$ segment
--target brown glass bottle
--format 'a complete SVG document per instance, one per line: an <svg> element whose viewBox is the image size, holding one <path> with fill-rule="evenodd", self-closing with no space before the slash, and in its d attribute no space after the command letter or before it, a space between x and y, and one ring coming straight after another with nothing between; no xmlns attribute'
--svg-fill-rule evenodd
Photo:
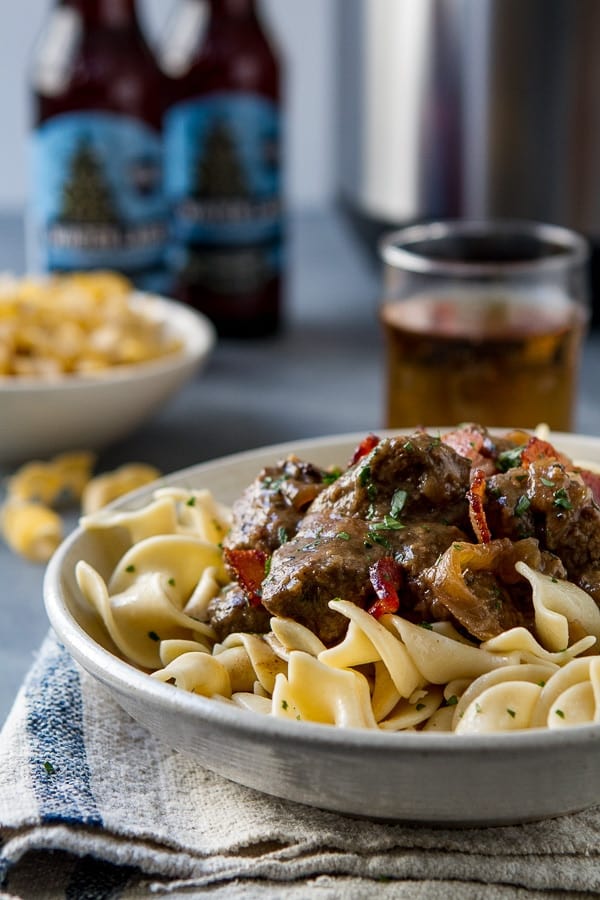
<svg viewBox="0 0 600 900"><path fill-rule="evenodd" d="M162 127L166 80L144 38L137 15L135 0L59 0L52 12L33 63L33 162L31 182L32 206L30 240L39 266L48 270L111 268L123 271L143 287L163 290L166 285L165 255L167 228L167 212L163 181Z"/></svg>
<svg viewBox="0 0 600 900"><path fill-rule="evenodd" d="M280 65L262 26L253 0L208 0L207 21L201 21L205 4L186 1L180 7L161 55L164 70L170 78L168 108L165 123L165 158L167 194L170 204L172 236L170 255L176 295L210 317L222 335L255 336L276 332L280 321L282 284L282 231L280 161Z"/></svg>

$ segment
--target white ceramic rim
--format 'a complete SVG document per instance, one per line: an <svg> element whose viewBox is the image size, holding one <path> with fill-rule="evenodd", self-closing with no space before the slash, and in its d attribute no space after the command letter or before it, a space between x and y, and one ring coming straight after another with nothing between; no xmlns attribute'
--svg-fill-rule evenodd
<svg viewBox="0 0 600 900"><path fill-rule="evenodd" d="M190 363L201 360L211 352L216 342L216 330L208 318L199 312L173 299L143 292L133 292L130 298L133 307L138 311L165 324L174 337L182 340L182 347L178 350L161 357L138 363L109 367L91 375L60 374L47 379L24 376L0 376L0 395L61 391L90 390L97 386L113 385L142 380L149 376L188 367Z"/></svg>
<svg viewBox="0 0 600 900"><path fill-rule="evenodd" d="M348 728L268 717L205 698L157 681L105 649L88 635L69 611L61 591L60 575L65 558L83 531L79 526L56 551L46 569L43 588L45 607L52 627L74 658L92 675L119 693L131 695L132 690L155 707L167 706L197 720L199 725L218 723L234 733L259 733L274 740L310 746L348 747L381 753L427 753L432 759L456 751L478 755L492 749L524 750L543 745L544 749L578 747L587 742L600 742L600 725L589 724L557 729L536 729L489 734L459 735L452 733L386 732L379 730ZM211 471L225 465L257 459L258 469L264 464L265 456L278 458L292 452L309 458L310 449L341 445L356 446L366 435L362 432L282 443L230 455L195 465L171 474L116 501L110 507L117 508L142 501L158 488L204 474L209 486ZM577 458L585 457L585 446L600 462L600 438L553 432L549 439L566 452L572 454L571 444L577 447ZM409 432L380 430L377 434L384 436ZM428 432L448 431L451 427L427 428ZM501 434L511 429L489 429Z"/></svg>

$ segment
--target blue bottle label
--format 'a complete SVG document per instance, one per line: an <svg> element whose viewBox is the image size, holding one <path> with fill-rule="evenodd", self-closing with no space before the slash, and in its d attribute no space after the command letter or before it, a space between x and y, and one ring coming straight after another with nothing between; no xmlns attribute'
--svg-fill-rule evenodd
<svg viewBox="0 0 600 900"><path fill-rule="evenodd" d="M160 268L164 259L167 235L167 207L164 192L161 135L139 121L123 115L101 112L73 112L54 117L37 128L33 135L32 162L32 235L39 264L44 270L104 268L115 268L132 274L141 269Z"/></svg>
<svg viewBox="0 0 600 900"><path fill-rule="evenodd" d="M279 148L280 144L280 114L275 104L258 95L221 92L179 103L169 110L165 123L165 175L175 242L222 245L252 244L276 239L281 229L280 176Z"/></svg>

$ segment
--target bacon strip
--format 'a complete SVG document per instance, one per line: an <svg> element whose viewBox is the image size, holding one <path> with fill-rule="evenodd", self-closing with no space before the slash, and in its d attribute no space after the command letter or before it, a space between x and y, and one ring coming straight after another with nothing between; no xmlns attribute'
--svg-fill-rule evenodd
<svg viewBox="0 0 600 900"><path fill-rule="evenodd" d="M467 492L467 497L469 505L469 516L472 527L479 543L489 543L491 540L491 534L488 526L484 508L484 501L486 490L486 480L484 471L478 468L472 470L470 486Z"/></svg>
<svg viewBox="0 0 600 900"><path fill-rule="evenodd" d="M229 549L225 548L223 552L225 561L234 574L236 579L242 588L251 606L260 606L262 601L262 582L265 577L265 568L268 557L265 552L257 549Z"/></svg>
<svg viewBox="0 0 600 900"><path fill-rule="evenodd" d="M467 426L447 433L442 436L442 442L455 450L455 452L464 457L475 461L482 453L484 446L484 437L480 430Z"/></svg>
<svg viewBox="0 0 600 900"><path fill-rule="evenodd" d="M471 460L472 468L482 468L488 476L496 473L496 449L489 435L476 426L472 425L466 425L456 430L442 435L442 442L460 455Z"/></svg>
<svg viewBox="0 0 600 900"><path fill-rule="evenodd" d="M530 468L531 464L539 460L556 460L560 463L567 466L572 466L571 460L567 457L559 452L548 442L536 437L531 437L524 449L521 456L522 466L525 468Z"/></svg>
<svg viewBox="0 0 600 900"><path fill-rule="evenodd" d="M401 583L401 569L392 557L382 557L369 568L369 577L378 599L367 611L378 620L384 614L397 612L400 602L397 592Z"/></svg>
<svg viewBox="0 0 600 900"><path fill-rule="evenodd" d="M366 436L356 448L350 461L349 466L353 465L373 450L375 446L377 446L381 439L376 434L371 433Z"/></svg>

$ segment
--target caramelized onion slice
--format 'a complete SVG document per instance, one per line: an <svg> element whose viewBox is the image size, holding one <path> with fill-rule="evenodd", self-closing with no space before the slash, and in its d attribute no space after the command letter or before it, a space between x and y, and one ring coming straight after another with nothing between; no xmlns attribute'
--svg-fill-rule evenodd
<svg viewBox="0 0 600 900"><path fill-rule="evenodd" d="M517 625L531 625L533 618L531 591L527 587L524 580L515 569L516 562L523 561L533 569L539 569L541 565L541 554L536 540L529 538L515 542L505 538L484 543L454 542L432 567L424 573L432 594L470 634L481 640L487 640Z"/></svg>

